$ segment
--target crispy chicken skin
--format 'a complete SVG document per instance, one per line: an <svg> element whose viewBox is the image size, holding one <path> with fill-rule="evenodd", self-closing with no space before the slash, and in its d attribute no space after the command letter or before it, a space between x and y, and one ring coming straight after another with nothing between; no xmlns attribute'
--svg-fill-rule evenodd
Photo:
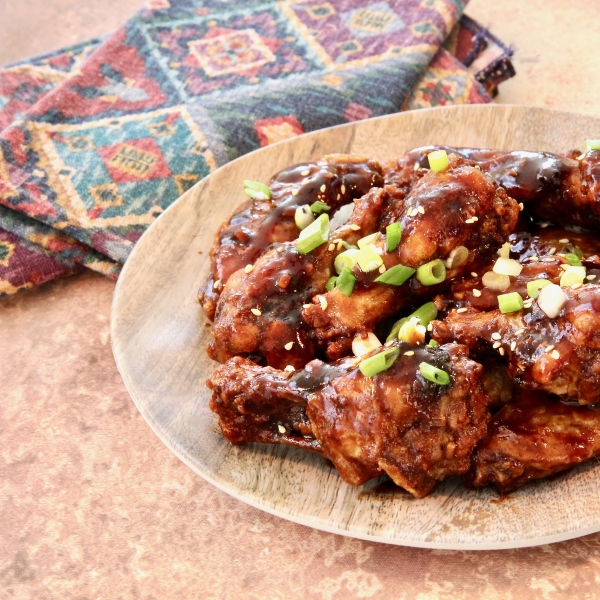
<svg viewBox="0 0 600 600"><path fill-rule="evenodd" d="M217 233L211 250L212 272L211 277L204 288L200 290L199 299L208 317L213 320L219 294L222 288L219 284L215 288L215 282L225 284L233 273L253 262L273 243L293 241L298 237L299 231L294 219L296 207L321 201L336 209L367 193L371 188L383 186L382 169L377 162L364 158L338 154L326 156L316 162L299 164L288 168L274 175L270 182L271 198L267 200L248 200L225 222Z"/></svg>
<svg viewBox="0 0 600 600"><path fill-rule="evenodd" d="M219 423L226 438L234 443L255 441L282 443L319 452L332 461L343 480L352 485L359 485L385 472L400 486L419 498L431 493L438 481L448 476L465 473L469 467L471 454L476 444L485 434L490 415L488 410L489 398L484 392L481 382L481 366L468 359L468 350L463 346L452 344L434 349L426 349L397 342L394 346L401 353L391 369L367 378L357 369L358 359L347 358L330 365L315 360L307 365L306 369L295 373L281 372L268 367L259 367L247 360L235 358L216 369L206 384L214 391L210 406L219 415ZM425 380L418 371L421 361L445 370L450 376L450 385L439 385Z"/></svg>
<svg viewBox="0 0 600 600"><path fill-rule="evenodd" d="M503 315L499 310L478 313L474 308L462 313L451 311L444 321L433 321L432 326L432 335L440 344L455 341L471 348L497 346L497 351L507 358L510 374L517 386L528 389L543 390L565 398L577 399L580 404L592 404L600 401L600 286L588 284L578 289L564 289L568 302L556 318L551 319L544 314L535 300L531 308Z"/></svg>
<svg viewBox="0 0 600 600"><path fill-rule="evenodd" d="M575 151L563 156L545 152L507 151L464 148L457 148L445 146L426 146L412 150L396 162L386 168L386 179L392 181L396 172L402 173L411 163L427 168L427 155L433 150L444 149L449 153L455 153L475 162L485 171L515 199L526 204L528 210L540 219L549 220L562 225L576 225L600 231L600 151L590 151L582 155Z"/></svg>
<svg viewBox="0 0 600 600"><path fill-rule="evenodd" d="M389 269L398 264L414 268L437 258L446 259L456 247L465 246L469 251L469 256L465 263L447 272L447 280L471 271L479 261L487 259L507 238L517 223L519 211L518 205L486 175L463 159L451 156L451 165L446 171L439 173L427 171L414 186L402 206L402 241L394 252L386 252L385 235L374 245L380 249L385 267ZM436 292L436 287L421 285L414 277L402 286L384 285L374 282L381 272L364 273L356 265L353 270L357 280L352 296L347 297L336 288L324 295L327 303L315 302L303 308L302 316L319 342L331 345L327 350L327 357L335 360L341 351L347 351L348 344L356 334L373 331L379 321L418 301L418 297Z"/></svg>
<svg viewBox="0 0 600 600"><path fill-rule="evenodd" d="M472 468L463 480L466 485L474 487L493 485L501 492L511 491L533 480L543 478L573 467L600 454L600 410L596 408L563 404L557 398L541 392L522 392L517 400L501 409L492 419L486 437L480 441L473 455Z"/></svg>
<svg viewBox="0 0 600 600"><path fill-rule="evenodd" d="M333 263L337 253L329 250L329 243L322 245L311 253L300 255L295 241L281 244L270 249L258 259L249 273L242 269L234 273L226 285L218 302L212 334L213 338L208 347L208 355L221 363L236 355L254 355L264 358L270 366L283 369L287 364L299 369L315 356L319 343L301 318L301 306L326 290L326 282L335 273ZM331 234L331 240L342 240L353 245L362 236L377 231L380 215L390 196L380 188L375 188L356 202L349 221ZM292 342L292 348L286 348Z"/></svg>

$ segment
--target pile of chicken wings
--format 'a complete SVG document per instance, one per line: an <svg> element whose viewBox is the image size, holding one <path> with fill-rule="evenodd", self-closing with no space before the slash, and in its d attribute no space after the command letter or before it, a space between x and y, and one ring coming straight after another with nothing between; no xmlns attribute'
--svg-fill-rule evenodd
<svg viewBox="0 0 600 600"><path fill-rule="evenodd" d="M600 335L600 150L557 154L429 146L415 149L386 165L360 157L334 154L274 174L265 193L255 193L219 228L211 251L212 275L199 294L201 306L214 323L208 355L221 363L206 382L213 393L210 403L225 438L234 444L253 442L285 444L318 453L331 460L345 482L356 486L384 474L419 499L427 495L446 477L460 475L467 486L495 486L501 493L569 468L600 454ZM321 243L307 250L298 215L330 224ZM446 156L445 166L434 169L430 154ZM424 304L432 318L418 317Z"/></svg>

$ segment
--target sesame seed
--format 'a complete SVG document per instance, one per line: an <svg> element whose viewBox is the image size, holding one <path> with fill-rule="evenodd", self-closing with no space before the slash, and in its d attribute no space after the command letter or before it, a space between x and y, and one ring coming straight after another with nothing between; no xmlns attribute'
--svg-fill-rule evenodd
<svg viewBox="0 0 600 600"><path fill-rule="evenodd" d="M423 206L419 206L417 209L418 212L423 215L425 214L425 211Z"/></svg>
<svg viewBox="0 0 600 600"><path fill-rule="evenodd" d="M305 309L307 309L311 307L313 305L309 304L304 304L301 306Z"/></svg>
<svg viewBox="0 0 600 600"><path fill-rule="evenodd" d="M386 267L385 265L381 265L379 268L379 273L384 273L386 271Z"/></svg>
<svg viewBox="0 0 600 600"><path fill-rule="evenodd" d="M221 280L218 280L214 282L213 287L215 289L219 288L221 284Z"/></svg>
<svg viewBox="0 0 600 600"><path fill-rule="evenodd" d="M550 224L549 222L545 222L539 225L541 226L539 227L543 228L547 228Z"/></svg>
<svg viewBox="0 0 600 600"><path fill-rule="evenodd" d="M427 331L431 332L433 330L433 326L430 322L427 326Z"/></svg>
<svg viewBox="0 0 600 600"><path fill-rule="evenodd" d="M525 300L523 304L524 308L531 308L533 300L531 299L527 300Z"/></svg>
<svg viewBox="0 0 600 600"><path fill-rule="evenodd" d="M385 342L384 346L388 347L394 344L395 343L395 339L388 340L390 341Z"/></svg>
<svg viewBox="0 0 600 600"><path fill-rule="evenodd" d="M251 311L254 315L259 316L262 314L260 310L255 308L252 308Z"/></svg>
<svg viewBox="0 0 600 600"><path fill-rule="evenodd" d="M582 287L583 284L578 282L578 283L573 284L569 287L574 290L575 290L581 287Z"/></svg>
<svg viewBox="0 0 600 600"><path fill-rule="evenodd" d="M478 289L473 289L472 292L475 297L480 297L482 294L482 292Z"/></svg>
<svg viewBox="0 0 600 600"><path fill-rule="evenodd" d="M294 342L292 341L284 345L284 348L289 351L290 350L291 350L294 344Z"/></svg>
<svg viewBox="0 0 600 600"><path fill-rule="evenodd" d="M361 229L359 225L353 224L351 226L350 224L350 229L354 231L357 231Z"/></svg>
<svg viewBox="0 0 600 600"><path fill-rule="evenodd" d="M520 211L523 211L524 209L524 205L522 202L518 204Z"/></svg>
<svg viewBox="0 0 600 600"><path fill-rule="evenodd" d="M463 307L456 310L457 313L462 313L467 312L468 309L465 307Z"/></svg>
<svg viewBox="0 0 600 600"><path fill-rule="evenodd" d="M284 371L292 372L296 370L295 369L292 365L287 365L284 369Z"/></svg>
<svg viewBox="0 0 600 600"><path fill-rule="evenodd" d="M341 196L342 195L338 193L336 197L337 200L340 200Z"/></svg>
<svg viewBox="0 0 600 600"><path fill-rule="evenodd" d="M565 244L569 243L569 239L568 238L564 238L559 240L559 243Z"/></svg>
<svg viewBox="0 0 600 600"><path fill-rule="evenodd" d="M500 355L503 356L504 356L505 352L504 348L499 348L499 350L498 350Z"/></svg>
<svg viewBox="0 0 600 600"><path fill-rule="evenodd" d="M479 277L477 276L479 275L475 272L471 272L471 276L475 278Z"/></svg>
<svg viewBox="0 0 600 600"><path fill-rule="evenodd" d="M286 429L283 425L279 424L278 427L279 432L283 434L287 433L286 432Z"/></svg>
<svg viewBox="0 0 600 600"><path fill-rule="evenodd" d="M554 255L556 252L556 248L554 247L552 247L548 252L549 255Z"/></svg>
<svg viewBox="0 0 600 600"><path fill-rule="evenodd" d="M514 351L516 348L516 341L513 341L510 346L511 351Z"/></svg>
<svg viewBox="0 0 600 600"><path fill-rule="evenodd" d="M329 251L333 251L335 249L336 245L334 243L330 243L332 244L329 244L328 249Z"/></svg>
<svg viewBox="0 0 600 600"><path fill-rule="evenodd" d="M562 264L558 266L561 268L561 269L566 271L566 270L570 268L570 265L568 264Z"/></svg>
<svg viewBox="0 0 600 600"><path fill-rule="evenodd" d="M341 242L342 242L344 241L340 238L337 238L332 241L337 244Z"/></svg>
<svg viewBox="0 0 600 600"><path fill-rule="evenodd" d="M493 348L496 349L500 348L502 344L500 344L502 343L498 341L493 344Z"/></svg>
<svg viewBox="0 0 600 600"><path fill-rule="evenodd" d="M292 194L293 196L297 196L299 194L299 190L298 189L294 189L293 191L292 189Z"/></svg>
<svg viewBox="0 0 600 600"><path fill-rule="evenodd" d="M470 224L471 224L475 222L473 218L468 218L470 219L465 220L465 223Z"/></svg>
<svg viewBox="0 0 600 600"><path fill-rule="evenodd" d="M544 351L546 353L551 352L554 348L556 346L552 345L550 345L546 347Z"/></svg>
<svg viewBox="0 0 600 600"><path fill-rule="evenodd" d="M495 340L501 340L502 335L497 332L495 332L491 334L491 338Z"/></svg>
<svg viewBox="0 0 600 600"><path fill-rule="evenodd" d="M414 168L413 167L414 171L418 171L420 167L418 163L415 163Z"/></svg>
<svg viewBox="0 0 600 600"><path fill-rule="evenodd" d="M553 350L551 354L552 357L556 360L560 359L560 354L557 350Z"/></svg>
<svg viewBox="0 0 600 600"><path fill-rule="evenodd" d="M247 265L246 265L245 269L244 269L247 274L251 273L253 269L253 265L249 264Z"/></svg>
<svg viewBox="0 0 600 600"><path fill-rule="evenodd" d="M590 281L594 280L597 276L592 274L591 275L587 275L586 278L586 279Z"/></svg>
<svg viewBox="0 0 600 600"><path fill-rule="evenodd" d="M557 259L553 257L544 257L543 259L542 257L542 261L548 263L553 262Z"/></svg>
<svg viewBox="0 0 600 600"><path fill-rule="evenodd" d="M326 185L324 184L320 187L320 191L323 192L327 191L326 190Z"/></svg>
<svg viewBox="0 0 600 600"><path fill-rule="evenodd" d="M406 356L412 356L414 355L414 351L410 350L406 352L403 354Z"/></svg>
<svg viewBox="0 0 600 600"><path fill-rule="evenodd" d="M341 251L343 247L343 240L342 242L341 240L337 242L337 248L335 248L339 251Z"/></svg>
<svg viewBox="0 0 600 600"><path fill-rule="evenodd" d="M532 262L535 262L539 261L539 257L534 255L528 258L528 260Z"/></svg>
<svg viewBox="0 0 600 600"><path fill-rule="evenodd" d="M326 310L328 304L326 299L322 296L319 296L319 300L321 307L322 311Z"/></svg>
<svg viewBox="0 0 600 600"><path fill-rule="evenodd" d="M519 330L515 331L515 335L518 336L524 333L525 329L517 329Z"/></svg>
<svg viewBox="0 0 600 600"><path fill-rule="evenodd" d="M344 194L345 194L346 188L344 184L342 184L340 190L341 188L341 193Z"/></svg>
<svg viewBox="0 0 600 600"><path fill-rule="evenodd" d="M310 170L308 169L304 170L301 173L302 176L308 176L310 174Z"/></svg>
<svg viewBox="0 0 600 600"><path fill-rule="evenodd" d="M477 216L473 216L472 218L474 222L477 222L478 221L478 217Z"/></svg>

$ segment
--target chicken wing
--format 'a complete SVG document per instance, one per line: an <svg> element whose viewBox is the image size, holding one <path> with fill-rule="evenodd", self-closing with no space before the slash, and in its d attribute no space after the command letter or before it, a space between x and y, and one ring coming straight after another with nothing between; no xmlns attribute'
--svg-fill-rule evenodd
<svg viewBox="0 0 600 600"><path fill-rule="evenodd" d="M240 269L253 262L273 243L292 241L298 237L299 231L294 219L296 207L320 201L325 202L334 210L362 196L372 188L383 186L382 170L378 162L363 158L338 154L326 156L313 163L304 163L290 167L274 175L270 183L271 198L267 200L249 200L239 208L221 227L217 233L211 252L212 270L211 277L199 294L200 301L208 317L213 320L219 294L231 275Z"/></svg>
<svg viewBox="0 0 600 600"><path fill-rule="evenodd" d="M474 487L481 487L492 484L500 491L509 492L533 480L546 477L573 467L600 454L600 409L589 407L563 404L557 398L541 392L524 392L517 400L501 409L493 418L484 439L480 441L473 455L471 471L463 478L465 484Z"/></svg>
<svg viewBox="0 0 600 600"><path fill-rule="evenodd" d="M470 457L477 442L485 435L489 418L489 398L482 389L480 365L470 360L465 346L451 344L433 349L396 342L386 350L397 349L398 357L389 369L372 377L365 377L357 367L361 359L347 358L331 365L315 360L297 373L284 373L258 366L238 357L217 368L206 384L214 391L210 407L218 414L222 433L233 443L252 441L285 443L319 452L333 462L343 480L352 485L359 485L385 472L400 486L419 498L431 493L438 481L448 476L465 473L470 465ZM420 371L421 362L432 365L447 372L451 380L446 386L424 379Z"/></svg>

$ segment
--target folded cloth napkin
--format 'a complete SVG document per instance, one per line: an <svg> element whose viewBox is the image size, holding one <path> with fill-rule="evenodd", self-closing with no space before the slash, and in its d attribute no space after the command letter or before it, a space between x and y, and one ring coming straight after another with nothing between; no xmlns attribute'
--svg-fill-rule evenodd
<svg viewBox="0 0 600 600"><path fill-rule="evenodd" d="M313 130L403 110L457 103L489 103L499 82L513 75L510 49L471 19L462 16L462 0L244 0L153 0L114 34L6 67L0 73L0 292L5 294L88 268L116 278L132 247L150 223L181 194L218 167L247 152Z"/></svg>

